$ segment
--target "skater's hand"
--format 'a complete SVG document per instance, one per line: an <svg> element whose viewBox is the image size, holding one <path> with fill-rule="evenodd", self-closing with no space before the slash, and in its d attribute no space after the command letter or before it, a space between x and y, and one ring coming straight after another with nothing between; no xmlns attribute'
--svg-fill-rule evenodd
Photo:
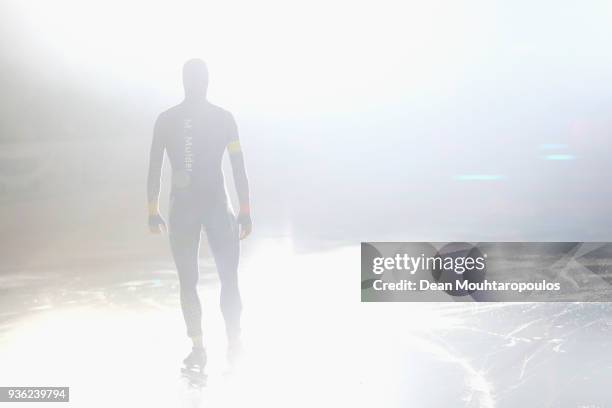
<svg viewBox="0 0 612 408"><path fill-rule="evenodd" d="M156 234L161 234L161 233L166 231L167 229L165 222L161 215L158 213L153 214L149 215L148 222L149 229L151 233Z"/></svg>
<svg viewBox="0 0 612 408"><path fill-rule="evenodd" d="M249 236L252 231L252 222L251 217L249 212L243 212L241 211L238 216L237 219L240 229L239 239L242 240Z"/></svg>

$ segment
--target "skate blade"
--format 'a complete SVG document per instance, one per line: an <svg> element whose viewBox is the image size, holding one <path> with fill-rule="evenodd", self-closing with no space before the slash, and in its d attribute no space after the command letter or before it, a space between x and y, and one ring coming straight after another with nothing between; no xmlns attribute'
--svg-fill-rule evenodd
<svg viewBox="0 0 612 408"><path fill-rule="evenodd" d="M190 386L197 387L204 387L207 383L207 375L202 372L191 369L186 368L182 368L181 371L182 377L186 379Z"/></svg>

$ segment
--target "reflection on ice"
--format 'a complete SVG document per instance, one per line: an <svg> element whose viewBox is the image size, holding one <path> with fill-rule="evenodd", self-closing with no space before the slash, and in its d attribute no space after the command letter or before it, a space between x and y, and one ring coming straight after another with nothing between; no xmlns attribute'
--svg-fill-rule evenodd
<svg viewBox="0 0 612 408"><path fill-rule="evenodd" d="M73 407L140 406L154 407L181 406L243 407L247 405L277 407L294 406L450 406L483 407L608 405L612 399L606 394L606 382L612 372L609 339L612 324L610 304L544 304L359 303L359 247L334 246L326 250L307 252L296 250L290 240L255 241L246 248L241 268L241 284L245 303L244 334L246 353L241 366L230 377L226 372L224 331L218 304L218 282L210 263L203 264L200 290L204 305L204 324L209 357L209 385L201 391L188 388L179 375L180 362L189 349L178 304L177 283L171 265L152 270L145 266L129 271L123 266L100 271L69 270L60 276L39 271L27 271L27 280L19 281L21 275L3 276L17 284L3 293L0 320L0 385L69 385Z"/></svg>

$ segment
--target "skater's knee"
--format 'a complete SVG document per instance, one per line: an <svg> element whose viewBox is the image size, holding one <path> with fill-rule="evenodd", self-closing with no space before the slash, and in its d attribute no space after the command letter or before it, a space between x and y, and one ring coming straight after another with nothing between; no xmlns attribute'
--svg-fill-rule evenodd
<svg viewBox="0 0 612 408"><path fill-rule="evenodd" d="M240 293L237 286L230 288L226 287L222 288L221 292L220 301L220 305L223 310L240 310L242 306L241 298Z"/></svg>
<svg viewBox="0 0 612 408"><path fill-rule="evenodd" d="M240 293L238 283L235 279L234 281L226 281L221 283L221 296L224 297L228 297L233 298L240 297Z"/></svg>
<svg viewBox="0 0 612 408"><path fill-rule="evenodd" d="M195 290L197 286L198 282L198 274L196 273L185 273L179 275L179 279L180 289L182 291L188 291Z"/></svg>
<svg viewBox="0 0 612 408"><path fill-rule="evenodd" d="M219 279L222 287L233 288L237 288L238 284L238 277L237 270L233 268L219 268Z"/></svg>
<svg viewBox="0 0 612 408"><path fill-rule="evenodd" d="M199 298L196 285L191 285L187 286L185 285L181 285L180 290L180 297L182 302L185 303L191 303L198 302Z"/></svg>

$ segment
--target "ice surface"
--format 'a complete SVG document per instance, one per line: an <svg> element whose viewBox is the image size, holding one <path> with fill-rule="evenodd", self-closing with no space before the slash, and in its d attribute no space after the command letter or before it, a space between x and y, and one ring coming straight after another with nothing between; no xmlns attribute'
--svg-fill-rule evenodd
<svg viewBox="0 0 612 408"><path fill-rule="evenodd" d="M218 308L218 282L211 262L203 260L200 293L204 303L204 322L210 362L208 387L201 391L189 389L179 377L180 362L189 350L178 303L177 283L171 262L110 261L106 265L24 270L1 275L0 308L0 385L71 386L71 407L120 406L331 406L429 406L486 407L549 406L553 407L606 406L612 404L608 383L612 370L609 336L612 328L611 305L603 303L493 303L479 304L359 303L359 247L338 246L318 251L297 251L289 238L254 241L246 250L241 266L241 283L245 306L243 327L246 353L242 364L232 376L224 375L226 368L222 320Z"/></svg>

